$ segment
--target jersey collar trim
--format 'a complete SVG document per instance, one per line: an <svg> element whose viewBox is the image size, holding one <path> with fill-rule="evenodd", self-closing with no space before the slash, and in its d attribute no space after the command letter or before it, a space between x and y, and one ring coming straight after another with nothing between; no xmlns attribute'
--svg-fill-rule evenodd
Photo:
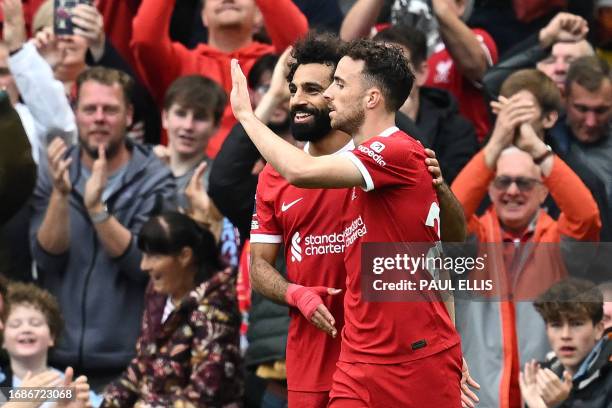
<svg viewBox="0 0 612 408"><path fill-rule="evenodd" d="M379 134L380 137L387 137L400 130L395 126L388 128Z"/></svg>

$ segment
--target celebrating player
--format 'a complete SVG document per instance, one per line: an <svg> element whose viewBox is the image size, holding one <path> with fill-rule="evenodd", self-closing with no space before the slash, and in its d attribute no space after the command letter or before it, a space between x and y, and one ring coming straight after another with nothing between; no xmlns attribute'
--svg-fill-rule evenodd
<svg viewBox="0 0 612 408"><path fill-rule="evenodd" d="M352 187L345 196L342 239L345 247L345 263L348 274L342 347L331 393L330 407L357 406L456 406L460 400L461 356L459 339L444 304L436 298L428 302L367 302L363 300L360 285L361 244L368 242L434 242L439 240L439 205L425 163L426 156L422 146L395 127L395 112L403 103L410 91L414 79L399 49L361 40L349 45L337 67L332 84L324 94L331 104L331 127L351 134L358 148L350 153L314 157L281 141L254 116L249 102L245 79L235 60L232 69L233 80L232 103L234 113L262 154L288 182L299 187L322 188ZM333 248L332 236L323 237L319 233L302 242L303 235L297 236L288 252L298 261L306 250L321 251L309 244L325 243L323 251ZM288 286L285 297L310 313L312 297L303 298L314 289ZM286 195L280 210L290 211L306 199L296 195ZM295 117L300 122L307 122L311 113L301 112ZM320 265L308 273L319 273ZM315 207L323 207L321 202L314 202Z"/></svg>

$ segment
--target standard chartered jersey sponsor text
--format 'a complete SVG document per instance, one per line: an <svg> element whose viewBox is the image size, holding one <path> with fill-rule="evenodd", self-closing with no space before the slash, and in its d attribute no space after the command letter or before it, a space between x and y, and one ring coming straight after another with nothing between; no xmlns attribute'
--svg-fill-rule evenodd
<svg viewBox="0 0 612 408"><path fill-rule="evenodd" d="M340 254L344 252L344 236L340 233L336 233L316 235L311 234L304 237L301 236L299 230L293 234L291 241L291 247L290 251L292 256L291 259L294 262L301 262L304 256L310 256L334 254Z"/></svg>

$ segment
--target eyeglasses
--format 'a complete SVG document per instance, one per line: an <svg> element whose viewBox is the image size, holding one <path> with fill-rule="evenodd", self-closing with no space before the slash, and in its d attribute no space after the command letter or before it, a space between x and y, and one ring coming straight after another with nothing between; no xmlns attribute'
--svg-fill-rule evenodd
<svg viewBox="0 0 612 408"><path fill-rule="evenodd" d="M516 183L518 189L522 192L528 192L532 190L535 186L541 182L537 179L525 177L518 177L514 178L509 176L497 176L493 181L494 187L500 190L506 190L513 184L511 183Z"/></svg>

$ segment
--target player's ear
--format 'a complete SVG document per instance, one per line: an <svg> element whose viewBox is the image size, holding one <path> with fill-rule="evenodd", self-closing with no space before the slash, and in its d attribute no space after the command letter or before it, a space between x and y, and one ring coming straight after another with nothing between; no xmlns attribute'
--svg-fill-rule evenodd
<svg viewBox="0 0 612 408"><path fill-rule="evenodd" d="M384 103L384 101L382 97L382 94L379 89L375 88L370 88L366 93L366 108L368 109L372 109L376 108L379 104Z"/></svg>

